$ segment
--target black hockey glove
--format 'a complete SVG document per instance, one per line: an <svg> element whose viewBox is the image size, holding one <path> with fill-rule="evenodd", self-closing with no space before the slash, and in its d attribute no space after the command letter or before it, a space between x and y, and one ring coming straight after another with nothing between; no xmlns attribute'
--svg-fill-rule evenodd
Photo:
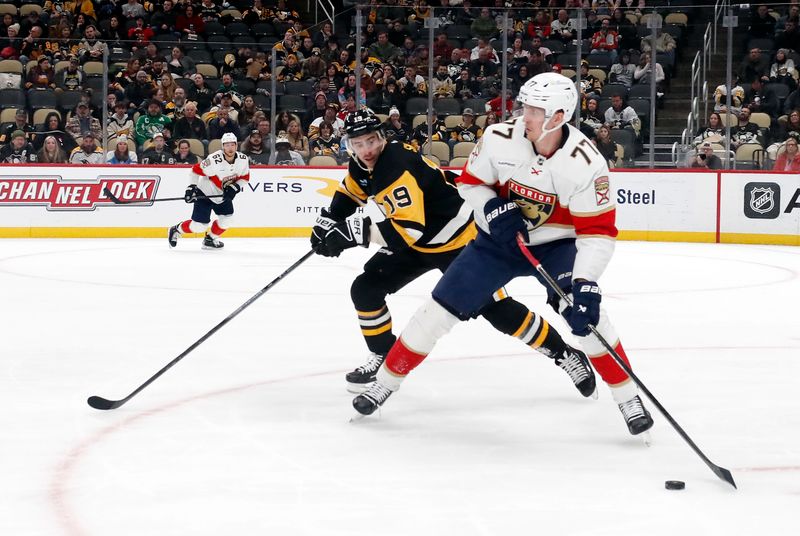
<svg viewBox="0 0 800 536"><path fill-rule="evenodd" d="M184 199L186 203L196 203L197 199L204 196L204 195L196 185L191 185L186 188L185 192Z"/></svg>
<svg viewBox="0 0 800 536"><path fill-rule="evenodd" d="M590 325L597 326L600 319L601 290L596 282L581 280L577 280L573 282L573 304L572 308L565 311L566 318L572 330L572 333L578 336L588 336L591 332L588 326Z"/></svg>
<svg viewBox="0 0 800 536"><path fill-rule="evenodd" d="M226 185L223 190L223 200L226 201L233 200L236 195L241 191L241 187L237 182L233 182Z"/></svg>
<svg viewBox="0 0 800 536"><path fill-rule="evenodd" d="M496 197L489 200L484 207L484 213L489 229L491 238L496 242L500 244L514 244L515 242L517 233L527 234L527 228L524 217L517 204L505 198Z"/></svg>
<svg viewBox="0 0 800 536"><path fill-rule="evenodd" d="M329 216L331 216L330 212L326 209L321 209L320 214L317 218L310 237L311 245L312 249L319 254L321 254L319 250L321 244L325 236L333 227L338 222Z"/></svg>
<svg viewBox="0 0 800 536"><path fill-rule="evenodd" d="M357 246L367 247L369 243L369 232L370 218L351 217L344 221L336 223L324 237L316 251L320 254L327 257L338 257L343 250Z"/></svg>

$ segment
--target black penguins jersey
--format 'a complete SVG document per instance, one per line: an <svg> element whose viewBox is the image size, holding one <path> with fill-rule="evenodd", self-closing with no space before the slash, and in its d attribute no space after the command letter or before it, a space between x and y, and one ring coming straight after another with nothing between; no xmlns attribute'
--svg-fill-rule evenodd
<svg viewBox="0 0 800 536"><path fill-rule="evenodd" d="M332 217L338 220L347 218L372 197L387 219L376 224L389 249L396 250L409 247L421 252L436 253L451 251L463 247L474 238L476 232L471 209L459 195L453 181L454 175L444 171L416 151L412 145L396 142L391 142L386 144L371 173L361 168L354 158L350 160L348 173L335 194L330 207Z"/></svg>

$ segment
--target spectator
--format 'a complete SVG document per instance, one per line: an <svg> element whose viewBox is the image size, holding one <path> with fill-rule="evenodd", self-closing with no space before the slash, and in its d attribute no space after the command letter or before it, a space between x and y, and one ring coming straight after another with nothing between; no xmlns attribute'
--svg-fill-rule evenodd
<svg viewBox="0 0 800 536"><path fill-rule="evenodd" d="M41 126L41 130L35 133L31 142L37 152L42 146L44 141L47 136L53 136L57 141L59 145L65 152L65 159L70 150L75 147L76 143L73 137L65 132L59 113L55 111L50 111Z"/></svg>
<svg viewBox="0 0 800 536"><path fill-rule="evenodd" d="M547 39L550 35L552 30L550 18L545 10L538 10L535 14L532 21L528 24L527 33L529 37L539 36L543 39Z"/></svg>
<svg viewBox="0 0 800 536"><path fill-rule="evenodd" d="M144 70L140 70L136 75L134 81L125 88L125 97L134 109L144 105L145 102L152 98L155 93L156 87L148 75Z"/></svg>
<svg viewBox="0 0 800 536"><path fill-rule="evenodd" d="M329 21L325 21L318 32L311 37L315 46L321 49L327 48L327 42L331 39L335 39L331 22Z"/></svg>
<svg viewBox="0 0 800 536"><path fill-rule="evenodd" d="M567 10L562 9L558 11L557 19L551 22L551 38L559 40L566 44L570 43L577 38L577 32L573 20L569 18Z"/></svg>
<svg viewBox="0 0 800 536"><path fill-rule="evenodd" d="M750 108L751 113L766 113L773 119L777 118L777 114L779 106L779 101L777 96L773 89L769 85L765 85L760 78L755 78L745 92L744 103Z"/></svg>
<svg viewBox="0 0 800 536"><path fill-rule="evenodd" d="M401 98L406 101L411 98L418 97L427 97L428 87L423 77L417 74L415 67L410 66L405 68L403 77L398 82L398 88Z"/></svg>
<svg viewBox="0 0 800 536"><path fill-rule="evenodd" d="M0 136L0 144L8 144L11 140L11 135L16 131L22 131L26 137L26 141L32 141L34 134L34 128L28 122L28 114L26 110L22 108L18 108L15 113L15 119L13 123L5 126Z"/></svg>
<svg viewBox="0 0 800 536"><path fill-rule="evenodd" d="M179 15L176 20L175 29L181 36L181 38L190 41L196 41L198 34L202 34L205 29L205 23L201 13L197 13L191 4L187 4L182 15Z"/></svg>
<svg viewBox="0 0 800 536"><path fill-rule="evenodd" d="M302 67L299 62L295 54L288 54L286 58L284 69L279 74L277 78L279 82L292 81L298 81L303 79Z"/></svg>
<svg viewBox="0 0 800 536"><path fill-rule="evenodd" d="M431 88L433 93L434 99L449 98L453 98L455 95L455 84L449 77L446 65L440 64L437 69L436 74L431 83Z"/></svg>
<svg viewBox="0 0 800 536"><path fill-rule="evenodd" d="M161 76L158 82L160 87L164 93L165 100L168 101L172 100L174 97L174 93L177 86L171 74L165 71Z"/></svg>
<svg viewBox="0 0 800 536"><path fill-rule="evenodd" d="M718 156L714 154L713 148L710 142L707 141L702 143L700 150L693 160L690 167L695 168L709 169L711 170L722 169L723 165L721 160Z"/></svg>
<svg viewBox="0 0 800 536"><path fill-rule="evenodd" d="M327 103L323 116L319 117L312 121L309 127L309 132L308 137L310 141L319 136L319 127L323 121L331 124L334 130L334 136L337 137L344 135L344 121L336 116L339 108L335 103Z"/></svg>
<svg viewBox="0 0 800 536"><path fill-rule="evenodd" d="M778 141L784 141L791 136L795 136L800 137L800 110L795 109L791 111L786 119L786 123L781 125L777 137Z"/></svg>
<svg viewBox="0 0 800 536"><path fill-rule="evenodd" d="M510 89L507 88L504 100L502 94L499 94L495 97L486 103L486 108L496 113L501 118L503 114L502 110L505 109L506 116L510 115L514 105L514 100L512 97Z"/></svg>
<svg viewBox="0 0 800 536"><path fill-rule="evenodd" d="M264 148L268 153L271 151L273 137L271 131L269 118L265 118L259 119L256 130L257 129L261 135Z"/></svg>
<svg viewBox="0 0 800 536"><path fill-rule="evenodd" d="M170 119L162 113L161 105L156 99L151 99L146 104L146 113L139 116L135 125L135 139L138 147L142 147L146 141L152 139L155 134L160 133L166 128L170 127L172 123Z"/></svg>
<svg viewBox="0 0 800 536"><path fill-rule="evenodd" d="M25 64L31 60L36 60L45 53L44 52L42 37L42 28L39 26L33 26L30 31L30 34L21 41L19 52L19 61Z"/></svg>
<svg viewBox="0 0 800 536"><path fill-rule="evenodd" d="M784 31L775 38L775 45L778 47L796 51L800 51L800 31L798 28L798 21L790 19L786 22Z"/></svg>
<svg viewBox="0 0 800 536"><path fill-rule="evenodd" d="M217 112L217 117L213 119L209 122L209 139L221 139L223 134L230 132L239 137L240 129L238 123L230 117L230 107L221 106Z"/></svg>
<svg viewBox="0 0 800 536"><path fill-rule="evenodd" d="M490 125L499 123L499 118L497 114L493 111L488 111L486 114L485 127L483 128L487 129Z"/></svg>
<svg viewBox="0 0 800 536"><path fill-rule="evenodd" d="M740 80L744 81L746 84L757 78L768 78L770 68L769 57L763 54L759 48L753 48L743 60L741 64L738 72Z"/></svg>
<svg viewBox="0 0 800 536"><path fill-rule="evenodd" d="M121 8L122 15L128 20L133 20L139 17L143 17L147 14L142 4L138 3L138 0L128 0L127 3L123 4Z"/></svg>
<svg viewBox="0 0 800 536"><path fill-rule="evenodd" d="M450 131L450 143L451 147L460 142L468 142L477 143L478 139L483 135L483 130L475 122L476 115L472 108L466 107L462 113L462 122Z"/></svg>
<svg viewBox="0 0 800 536"><path fill-rule="evenodd" d="M173 123L183 117L185 106L187 102L185 95L185 90L179 86L175 88L172 100L167 102L165 107L166 114ZM252 101L252 97L250 97Z"/></svg>
<svg viewBox="0 0 800 536"><path fill-rule="evenodd" d="M135 152L130 150L127 136L123 134L116 138L116 141L114 150L108 151L106 155L106 163L113 164L136 164L138 160Z"/></svg>
<svg viewBox="0 0 800 536"><path fill-rule="evenodd" d="M36 161L39 163L67 163L67 158L66 153L55 136L49 135L44 138L42 146L36 154Z"/></svg>
<svg viewBox="0 0 800 536"><path fill-rule="evenodd" d="M392 107L389 111L388 118L382 125L383 131L385 136L388 141L393 141L406 142L410 141L412 132L408 124L402 121L400 115L398 108Z"/></svg>
<svg viewBox="0 0 800 536"><path fill-rule="evenodd" d="M529 65L521 65L513 76L511 85L513 94L518 94L521 88L532 76L529 71ZM537 51L533 53L539 58L541 58L541 54Z"/></svg>
<svg viewBox="0 0 800 536"><path fill-rule="evenodd" d="M609 124L612 129L626 129L632 131L638 140L642 122L635 111L631 107L626 105L622 97L618 95L611 96L611 107L606 110L604 123Z"/></svg>
<svg viewBox="0 0 800 536"><path fill-rule="evenodd" d="M190 142L185 139L181 139L178 144L177 152L175 156L175 164L186 164L193 165L200 162L200 158L195 154L191 152L191 147Z"/></svg>
<svg viewBox="0 0 800 536"><path fill-rule="evenodd" d="M592 37L590 54L605 52L609 53L612 64L616 62L618 56L619 40L619 35L610 27L610 23L608 19L604 19L601 24L600 30L595 33Z"/></svg>
<svg viewBox="0 0 800 536"><path fill-rule="evenodd" d="M723 126L720 114L716 112L712 112L709 117L707 127L700 127L694 140L694 144L698 145L704 141L708 141L714 143L719 143L723 141L725 136L725 127Z"/></svg>
<svg viewBox="0 0 800 536"><path fill-rule="evenodd" d="M135 25L128 30L128 34L129 40L133 41L130 49L134 52L147 46L148 44L154 36L153 30L145 25L143 16L136 17Z"/></svg>
<svg viewBox="0 0 800 536"><path fill-rule="evenodd" d="M259 130L255 129L249 132L249 134L245 140L241 143L239 150L248 157L251 165L257 164L266 165L269 163L269 151L264 147L262 136Z"/></svg>
<svg viewBox="0 0 800 536"><path fill-rule="evenodd" d="M167 59L167 70L172 74L179 77L189 77L196 72L196 65L194 60L190 57L186 56L181 48L177 45L172 47L171 55Z"/></svg>
<svg viewBox="0 0 800 536"><path fill-rule="evenodd" d="M138 58L132 57L127 62L126 68L118 73L114 78L114 82L110 85L110 89L113 89L117 91L124 91L129 84L133 83L138 73L141 69L141 63Z"/></svg>
<svg viewBox="0 0 800 536"><path fill-rule="evenodd" d="M320 48L316 47L313 47L310 56L304 62L302 68L302 74L304 78L314 81L322 78L325 74L327 66L326 62L322 58Z"/></svg>
<svg viewBox="0 0 800 536"><path fill-rule="evenodd" d="M66 130L74 139L76 143L80 143L83 138L84 140L87 132L91 134L93 140L102 138L102 127L99 120L91 115L89 105L85 102L80 102L76 107L76 112L69 119L66 125ZM103 163L102 152L101 153L101 158L99 163Z"/></svg>
<svg viewBox="0 0 800 536"><path fill-rule="evenodd" d="M656 30L655 48L652 46L652 35L648 35L642 38L641 43L641 53L651 52L653 48L656 50L656 59L658 60L660 54L666 57L670 66L674 65L675 59L675 53L676 43L673 37L669 33L663 32L660 28Z"/></svg>
<svg viewBox="0 0 800 536"><path fill-rule="evenodd" d="M616 31L619 36L620 49L627 50L637 48L637 30L633 23L628 19L620 8L616 8L613 12L610 21L610 28L615 31Z"/></svg>
<svg viewBox="0 0 800 536"><path fill-rule="evenodd" d="M773 171L783 171L796 173L800 172L800 153L798 150L798 137L790 136L784 144L784 151L779 154L773 167Z"/></svg>
<svg viewBox="0 0 800 536"><path fill-rule="evenodd" d="M615 63L610 67L609 82L614 83L622 84L629 88L632 86L636 67L630 63L630 53L627 51L623 51L620 55L620 59L619 63Z"/></svg>
<svg viewBox="0 0 800 536"><path fill-rule="evenodd" d="M739 84L739 78L735 74L730 86L732 87L731 94L731 114L738 114L745 97L744 89ZM714 111L725 113L727 104L727 96L728 86L725 84L721 84L715 89L714 98L715 104Z"/></svg>
<svg viewBox="0 0 800 536"><path fill-rule="evenodd" d="M470 70L464 68L460 73L460 75L455 84L455 97L464 100L479 97L481 93L480 87L477 81L471 75Z"/></svg>
<svg viewBox="0 0 800 536"><path fill-rule="evenodd" d="M481 51L485 51L487 56L489 60L496 64L500 62L500 60L497 55L494 49L490 44L490 40L479 38L477 42L476 46L471 49L469 57L471 61L477 60L480 56Z"/></svg>
<svg viewBox="0 0 800 536"><path fill-rule="evenodd" d="M608 167L612 168L616 167L618 145L611 138L611 132L608 125L602 124L597 130L593 142L602 156L606 159Z"/></svg>
<svg viewBox="0 0 800 536"><path fill-rule="evenodd" d="M252 95L248 95L243 98L242 107L239 111L236 119L240 126L241 127L250 123L255 115L259 110Z"/></svg>
<svg viewBox="0 0 800 536"><path fill-rule="evenodd" d="M196 73L192 77L194 84L189 90L188 95L188 100L195 102L199 113L204 113L210 109L214 95L213 91L205 82L204 76L200 73Z"/></svg>
<svg viewBox="0 0 800 536"><path fill-rule="evenodd" d="M16 164L32 162L36 162L37 156L34 151L32 145L27 140L25 132L18 130L14 130L10 136L10 142L0 148L0 162Z"/></svg>
<svg viewBox="0 0 800 536"><path fill-rule="evenodd" d="M596 136L596 132L605 122L605 117L600 113L599 106L599 100L595 97L587 99L585 108L581 110L581 116L580 129L590 140Z"/></svg>
<svg viewBox="0 0 800 536"><path fill-rule="evenodd" d="M462 49L457 48L453 50L447 66L449 75L454 81L458 79L462 70L469 68L469 60L466 59L463 54Z"/></svg>
<svg viewBox="0 0 800 536"><path fill-rule="evenodd" d="M269 159L269 165L292 166L305 166L305 162L300 154L292 150L291 149L291 144L287 138L279 133L275 143L275 154L271 155Z"/></svg>
<svg viewBox="0 0 800 536"><path fill-rule="evenodd" d="M372 44L369 48L370 55L376 57L383 63L392 63L399 57L400 52L396 46L389 41L389 35L387 31L383 30L378 33L377 42Z"/></svg>
<svg viewBox="0 0 800 536"><path fill-rule="evenodd" d="M32 67L28 72L25 84L25 89L45 90L46 89L55 89L55 72L53 68L50 64L50 59L46 56L42 56L39 60L37 64Z"/></svg>
<svg viewBox="0 0 800 536"><path fill-rule="evenodd" d="M108 118L108 122L106 126L106 134L109 141L111 141L122 135L128 137L133 135L134 131L134 124L127 112L128 108L124 101L117 101L114 106L114 113Z"/></svg>
<svg viewBox="0 0 800 536"><path fill-rule="evenodd" d="M770 68L769 79L770 83L780 83L786 85L791 90L797 89L797 80L796 82L797 71L793 60L787 56L792 52L787 49L781 48L776 52L775 61Z"/></svg>
<svg viewBox="0 0 800 536"><path fill-rule="evenodd" d="M213 0L202 0L202 1L198 9L198 14L204 22L217 22L219 19L221 11L221 7L217 6Z"/></svg>
<svg viewBox="0 0 800 536"><path fill-rule="evenodd" d="M294 32L290 29L284 33L283 40L275 44L272 49L272 52L275 57L276 65L284 65L287 55L296 53L298 46L295 40Z"/></svg>
<svg viewBox="0 0 800 536"><path fill-rule="evenodd" d="M760 139L760 132L757 124L750 122L751 110L745 105L740 109L738 116L739 120L737 126L731 129L731 137L733 146L737 148L741 145L748 143L756 143L764 145L763 140Z"/></svg>
<svg viewBox="0 0 800 536"><path fill-rule="evenodd" d="M141 156L141 164L172 165L176 163L175 155L168 150L164 134L159 131L153 134L152 139L152 146L148 149L144 150Z"/></svg>
<svg viewBox="0 0 800 536"><path fill-rule="evenodd" d="M67 91L78 91L83 89L84 75L77 56L72 55L69 59L69 66L63 70L58 78L58 87ZM113 86L108 89L113 90Z"/></svg>
<svg viewBox="0 0 800 536"><path fill-rule="evenodd" d="M440 32L435 43L434 42L433 52L434 60L438 62L439 65L446 65L450 60L452 53L455 48L449 43L447 35L445 32ZM383 60L381 61L387 62L392 60Z"/></svg>
<svg viewBox="0 0 800 536"><path fill-rule="evenodd" d="M655 77L657 97L661 97L663 94L663 83L665 79L665 75L661 64L655 62L655 69L653 69L651 62L651 54L643 52L640 56L639 64L634 71L634 78L637 84L648 85L651 83L651 77L654 70L655 72Z"/></svg>
<svg viewBox="0 0 800 536"><path fill-rule="evenodd" d="M478 59L470 62L470 75L479 85L482 94L493 84L498 72L498 65L493 62L489 59L488 53L485 49L480 51Z"/></svg>
<svg viewBox="0 0 800 536"><path fill-rule="evenodd" d="M299 120L295 119L289 122L285 137L289 140L291 146L291 150L299 154L306 161L310 156L310 152L309 139L302 131Z"/></svg>
<svg viewBox="0 0 800 536"><path fill-rule="evenodd" d="M472 35L479 38L483 38L487 40L491 39L498 34L498 28L495 20L488 8L482 8L480 12L480 16L474 19L470 27Z"/></svg>
<svg viewBox="0 0 800 536"><path fill-rule="evenodd" d="M292 24L300 18L298 12L286 7L286 0L278 0L277 7L272 12L273 18L272 23L279 26L287 24Z"/></svg>
<svg viewBox="0 0 800 536"><path fill-rule="evenodd" d="M585 100L588 98L599 98L602 93L603 84L601 80L589 73L589 62L586 60L582 60L580 70L580 88L583 107L585 106Z"/></svg>
<svg viewBox="0 0 800 536"><path fill-rule="evenodd" d="M333 135L333 126L324 120L320 125L319 130L319 136L311 142L311 152L312 156L330 156L334 158L340 163L339 156L341 152L341 139Z"/></svg>
<svg viewBox="0 0 800 536"><path fill-rule="evenodd" d="M84 37L80 43L78 49L78 55L83 63L90 61L103 61L104 54L109 54L108 46L104 42L100 40L100 36L95 26L89 24L84 31Z"/></svg>
<svg viewBox="0 0 800 536"><path fill-rule="evenodd" d="M790 114L794 109L800 109L800 90L796 90L791 92L785 100L783 104L783 114L786 115Z"/></svg>
<svg viewBox="0 0 800 536"><path fill-rule="evenodd" d="M70 154L69 163L78 164L101 164L105 163L105 156L101 148L97 146L95 142L96 138L91 132L85 132L81 138L80 145L74 148Z"/></svg>
<svg viewBox="0 0 800 536"><path fill-rule="evenodd" d="M173 0L164 0L161 8L153 13L150 19L150 25L158 34L175 34L176 30L176 25L177 15L174 7ZM190 3L187 8L193 8Z"/></svg>
<svg viewBox="0 0 800 536"><path fill-rule="evenodd" d="M747 30L748 36L751 38L773 38L775 34L775 19L767 12L769 11L766 5L760 4L755 7L754 11L751 15L751 22Z"/></svg>
<svg viewBox="0 0 800 536"><path fill-rule="evenodd" d="M522 65L529 63L531 55L531 53L523 47L523 43L521 38L518 37L513 40L511 47L507 49L509 64L509 69L517 70ZM535 50L540 51L538 47ZM537 39L541 40L537 35Z"/></svg>
<svg viewBox="0 0 800 536"><path fill-rule="evenodd" d="M450 138L449 131L446 126L444 120L444 116L433 115L433 122L431 132L431 141L446 141ZM419 150L428 140L428 125L427 121L423 121L412 131L411 142Z"/></svg>
<svg viewBox="0 0 800 536"><path fill-rule="evenodd" d="M531 52L530 63L522 67L527 67L527 77L530 78L539 74L547 72L551 72L552 69L549 64L545 62L540 50L535 50Z"/></svg>

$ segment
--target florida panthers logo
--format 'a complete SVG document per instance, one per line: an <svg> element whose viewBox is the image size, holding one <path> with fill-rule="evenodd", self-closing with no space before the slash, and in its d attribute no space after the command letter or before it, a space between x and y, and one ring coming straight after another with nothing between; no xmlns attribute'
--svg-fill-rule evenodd
<svg viewBox="0 0 800 536"><path fill-rule="evenodd" d="M536 228L544 224L553 213L557 199L556 195L549 193L545 193L533 188L516 183L512 180L507 183L509 199L513 200L520 208L523 214L530 222L532 228Z"/></svg>

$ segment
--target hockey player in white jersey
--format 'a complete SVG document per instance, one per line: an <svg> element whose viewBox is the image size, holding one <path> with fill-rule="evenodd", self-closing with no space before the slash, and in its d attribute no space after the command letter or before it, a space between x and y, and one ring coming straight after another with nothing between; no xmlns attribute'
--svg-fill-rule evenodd
<svg viewBox="0 0 800 536"><path fill-rule="evenodd" d="M191 219L182 222L170 228L168 234L169 247L175 247L180 236L185 233L197 233L207 231L202 243L203 249L220 249L225 245L218 239L230 226L234 210L233 199L242 190L249 180L249 161L247 156L237 151L238 142L234 133L226 133L221 137L222 149L211 153L207 158L193 166L190 173L190 183L185 192L184 202L194 204ZM217 219L211 224L211 211L217 215ZM223 197L209 198L221 195Z"/></svg>
<svg viewBox="0 0 800 536"><path fill-rule="evenodd" d="M543 73L529 80L521 89L517 99L523 107L522 116L488 127L457 181L459 192L473 208L480 233L449 267L433 291L431 298L417 311L388 354L371 388L353 400L354 409L367 416L375 411L399 387L407 375L431 352L436 342L459 321L471 318L491 299L493 290L520 276L540 276L515 244L518 232L527 238L527 247L572 299L575 308L568 307L548 286L548 302L565 317L574 334L578 336L593 365L610 389L632 435L647 431L654 424L637 393L637 387L588 329L593 324L627 363L625 352L601 304L600 286L596 283L612 257L617 231L615 224L615 204L610 188L607 164L601 154L581 132L568 124L578 103L578 94L572 81L557 73Z"/></svg>

